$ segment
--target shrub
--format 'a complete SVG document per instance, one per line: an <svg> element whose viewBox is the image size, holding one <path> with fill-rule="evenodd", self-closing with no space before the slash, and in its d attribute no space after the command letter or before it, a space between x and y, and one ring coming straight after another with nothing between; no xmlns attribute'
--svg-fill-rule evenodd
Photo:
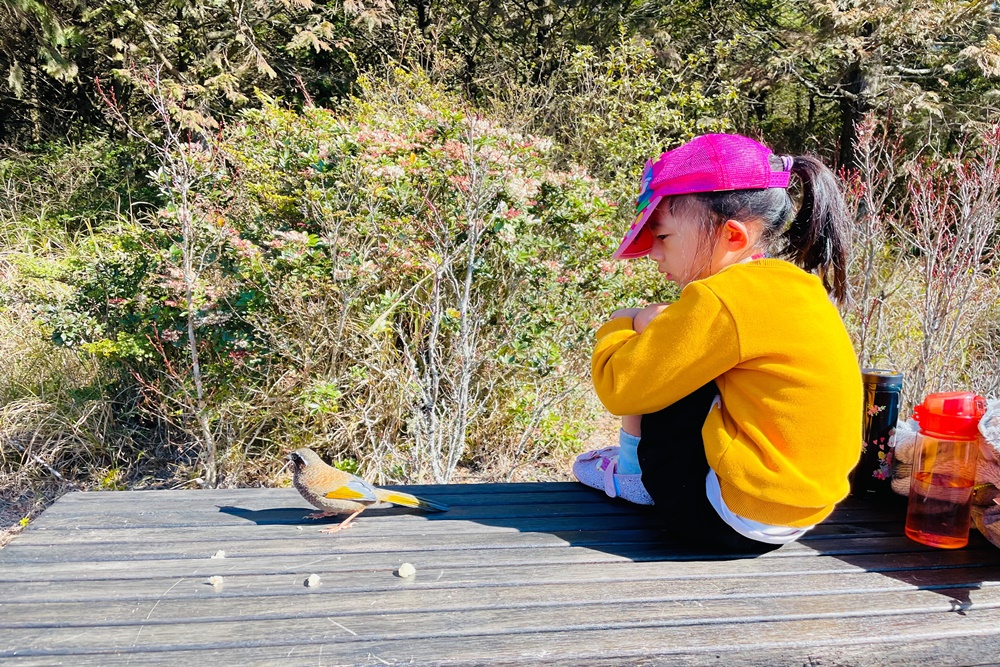
<svg viewBox="0 0 1000 667"><path fill-rule="evenodd" d="M742 104L738 81L713 80L711 72L715 55L706 47L682 55L671 49L658 49L648 40L621 34L617 43L602 51L587 46L579 47L569 54L560 68L544 84L525 84L503 76L489 84L491 105L502 117L515 119L555 138L565 159L587 165L617 197L630 199L635 196L637 175L645 161L702 133L734 131L732 115Z"/></svg>
<svg viewBox="0 0 1000 667"><path fill-rule="evenodd" d="M114 395L105 391L110 378L101 361L52 344L52 328L45 323L45 314L57 312L76 293L66 281L71 272L69 254L89 247L93 234L116 228L130 211L142 207L140 197L150 193L134 186L137 154L131 147L99 139L77 146L41 146L29 152L8 152L0 164L0 277L0 504L25 514L61 489L84 480L99 480L110 471L124 468L141 453L133 437L142 433L115 408ZM89 314L66 313L67 320L75 315L80 329L93 320Z"/></svg>
<svg viewBox="0 0 1000 667"><path fill-rule="evenodd" d="M313 445L335 456L351 457L378 479L450 479L462 459L489 461L497 450L514 447L521 455L575 442L592 416L580 401L593 324L624 299L624 270L606 260L618 236L615 205L583 168L554 169L551 141L514 132L482 117L422 77L398 70L387 81L364 80L360 96L334 110L310 108L294 113L267 99L209 145L182 141L154 177L165 205L139 225L89 239L89 250L70 259L72 295L48 316L56 341L99 357L118 374L117 392L184 442L219 442L221 482L236 483L247 473L246 458L277 455L279 447ZM187 181L176 178L182 158L191 164Z"/></svg>
<svg viewBox="0 0 1000 667"><path fill-rule="evenodd" d="M925 393L966 389L995 394L997 385L996 303L1000 303L998 282L1000 222L1000 126L985 127L948 154L929 145L910 153L885 125L870 115L859 127L858 170L847 175L847 194L856 218L853 261L854 303L844 314L863 366L887 365L905 372L904 401L908 407L921 401Z"/></svg>

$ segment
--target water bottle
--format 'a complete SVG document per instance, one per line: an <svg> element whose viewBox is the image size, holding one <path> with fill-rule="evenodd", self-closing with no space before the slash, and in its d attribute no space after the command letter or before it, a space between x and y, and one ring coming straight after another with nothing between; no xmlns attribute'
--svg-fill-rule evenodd
<svg viewBox="0 0 1000 667"><path fill-rule="evenodd" d="M851 474L851 494L856 497L880 500L897 498L891 488L894 454L890 439L898 419L903 378L902 374L894 370L878 369L862 369L864 392L863 435L862 452L859 462Z"/></svg>
<svg viewBox="0 0 1000 667"><path fill-rule="evenodd" d="M971 503L980 446L979 422L986 410L986 398L967 392L949 392L928 395L922 404L915 407L914 416L920 427L915 449L905 528L906 535L912 540L931 546L951 549L964 547L968 543Z"/></svg>

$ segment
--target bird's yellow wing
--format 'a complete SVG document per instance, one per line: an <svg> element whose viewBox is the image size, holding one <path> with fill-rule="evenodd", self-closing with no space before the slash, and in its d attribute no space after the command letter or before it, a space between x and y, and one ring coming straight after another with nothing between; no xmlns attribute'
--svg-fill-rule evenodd
<svg viewBox="0 0 1000 667"><path fill-rule="evenodd" d="M360 502L378 502L375 489L363 480L359 478L352 478L328 492L324 493L324 497L331 499L350 500Z"/></svg>

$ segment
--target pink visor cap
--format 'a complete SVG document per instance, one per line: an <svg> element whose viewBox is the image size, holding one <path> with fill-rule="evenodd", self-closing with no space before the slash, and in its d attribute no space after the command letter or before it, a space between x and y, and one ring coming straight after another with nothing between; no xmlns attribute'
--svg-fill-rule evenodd
<svg viewBox="0 0 1000 667"><path fill-rule="evenodd" d="M725 134L709 134L700 136L677 148L662 154L655 163L651 160L646 163L642 176L640 193L636 203L636 218L612 258L617 259L637 258L649 254L654 236L646 223L663 197L685 194L748 189L788 188L792 158L782 158L783 167L781 171L772 171L769 158L772 152L769 148L747 137Z"/></svg>

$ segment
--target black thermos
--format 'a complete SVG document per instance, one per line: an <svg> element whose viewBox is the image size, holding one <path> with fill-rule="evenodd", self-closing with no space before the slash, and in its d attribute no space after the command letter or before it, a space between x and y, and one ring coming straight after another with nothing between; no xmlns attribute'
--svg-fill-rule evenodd
<svg viewBox="0 0 1000 667"><path fill-rule="evenodd" d="M894 465L894 452L889 441L898 420L903 374L893 370L877 369L862 369L864 393L863 432L862 454L859 462L852 474L851 493L856 497L877 499L895 496L891 488L892 473Z"/></svg>

